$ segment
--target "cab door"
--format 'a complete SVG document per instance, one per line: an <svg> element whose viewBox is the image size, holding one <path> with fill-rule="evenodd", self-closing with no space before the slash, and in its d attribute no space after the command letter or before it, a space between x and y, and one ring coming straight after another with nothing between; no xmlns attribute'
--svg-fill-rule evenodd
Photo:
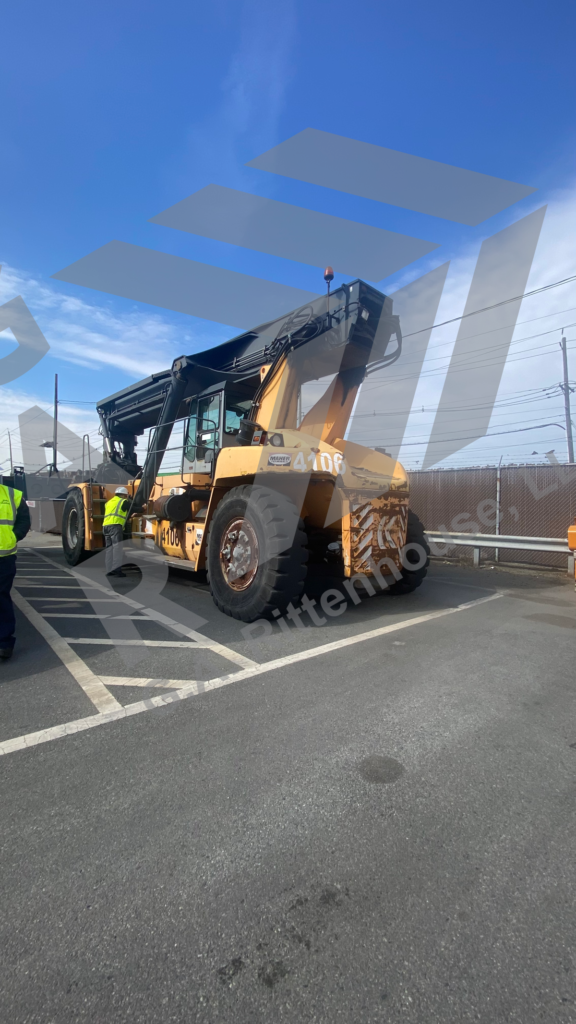
<svg viewBox="0 0 576 1024"><path fill-rule="evenodd" d="M221 393L216 393L192 401L185 435L183 468L184 472L211 474L214 460L220 447L222 398Z"/></svg>

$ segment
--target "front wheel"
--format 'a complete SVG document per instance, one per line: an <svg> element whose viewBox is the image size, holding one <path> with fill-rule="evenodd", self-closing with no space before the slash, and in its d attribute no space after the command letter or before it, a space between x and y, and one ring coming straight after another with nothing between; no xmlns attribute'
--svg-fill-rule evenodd
<svg viewBox="0 0 576 1024"><path fill-rule="evenodd" d="M62 521L62 541L65 558L68 564L73 566L78 564L87 558L90 554L85 549L85 525L83 496L80 490L74 489L69 493L64 506Z"/></svg>
<svg viewBox="0 0 576 1024"><path fill-rule="evenodd" d="M415 568L404 567L401 578L389 587L388 592L393 595L398 595L412 592L421 585L428 572L430 549L425 534L423 525L419 518L413 511L409 509L407 528L406 545L415 545L404 553L407 566L411 565Z"/></svg>
<svg viewBox="0 0 576 1024"><path fill-rule="evenodd" d="M294 503L283 495L266 488L248 485L231 489L220 501L210 524L207 542L207 565L209 585L214 602L220 610L233 617L248 622L271 617L274 611L284 612L290 602L299 597L303 590L308 556L304 526Z"/></svg>

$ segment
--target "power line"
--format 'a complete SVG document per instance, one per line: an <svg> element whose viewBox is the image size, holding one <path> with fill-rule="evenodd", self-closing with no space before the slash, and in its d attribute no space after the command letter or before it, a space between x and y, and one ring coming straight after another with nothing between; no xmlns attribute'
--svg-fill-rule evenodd
<svg viewBox="0 0 576 1024"><path fill-rule="evenodd" d="M366 387L362 389L367 393L369 393L377 388L387 387L391 387L403 381L416 378L420 380L444 375L450 363L446 366L433 369L429 371L423 371L418 374L409 374L405 376L386 381L378 381L371 387ZM527 356L523 353L518 355L514 358L507 358L503 364L503 368L511 363L531 358L536 358L545 353L547 350L555 348L554 344L542 346L536 346L535 350L531 349L526 350L527 352L535 351L534 356ZM462 366L453 368L451 372L465 372L471 369L481 369L500 364L500 360L469 362Z"/></svg>
<svg viewBox="0 0 576 1024"><path fill-rule="evenodd" d="M443 374L449 369L453 355L439 357L433 357L432 361L446 360L444 365L426 370L422 370L417 373L409 373L401 377L384 377L373 381L372 385L363 385L363 391L368 393L382 387L393 387L403 381L415 379L422 379ZM525 341L557 332L559 328L552 331L525 337L512 342L510 346L519 344ZM499 363L501 359L497 359L490 362L484 361L478 363L467 362L464 369L480 366L490 366ZM470 350L470 355L478 353L487 354L494 350L503 347L498 345L485 348L477 348ZM526 349L527 352L534 351L544 352L555 347L553 343ZM504 365L522 358L525 353L514 353L516 359L510 358L507 351ZM412 364L419 364L420 360L411 360L404 365L408 366ZM567 339L571 342L576 339Z"/></svg>
<svg viewBox="0 0 576 1024"><path fill-rule="evenodd" d="M564 429L560 424L552 422L545 424L533 425L526 427L495 432L488 434L484 434L479 437L477 434L465 436L457 436L449 435L435 443L441 444L454 441L473 440L479 440L483 438L487 438L521 432L526 432L534 430L547 428L551 426L555 426ZM428 445L429 441L425 441L405 442L401 442L402 447L410 447ZM390 445L398 443L389 441Z"/></svg>
<svg viewBox="0 0 576 1024"><path fill-rule="evenodd" d="M509 343L508 349L513 345L519 345L526 341L545 336L557 333L560 328L556 328L543 332L539 332L533 335L513 340ZM500 344L479 347L468 350L467 355L476 352L488 353L495 350L503 349L504 345ZM426 360L429 362L452 358L447 356L438 356ZM447 345L453 345L453 341L441 343L441 346L429 346L432 347L441 347ZM419 362L419 360L410 360L405 363L406 366L415 363ZM576 322L564 326L568 328L576 326ZM495 330L501 330L504 328L498 328ZM485 333L495 333L491 331Z"/></svg>
<svg viewBox="0 0 576 1024"><path fill-rule="evenodd" d="M486 446L477 449L473 449L473 452L492 451L499 451L498 446ZM561 437L548 438L545 442L547 444L552 443L565 442L566 438L563 436ZM525 442L515 445L508 446L511 448L523 447L531 442ZM485 435L485 437L489 437L493 435ZM477 438L477 440L482 440L482 438Z"/></svg>
<svg viewBox="0 0 576 1024"><path fill-rule="evenodd" d="M441 322L404 336L405 337L411 337L424 332L428 330L432 330L490 310L522 299L533 295L542 293L549 290L576 280L576 275L552 283L511 298L504 300L494 304L466 314Z"/></svg>
<svg viewBox="0 0 576 1024"><path fill-rule="evenodd" d="M522 324L531 323L544 317L537 317L514 324L504 325L473 335L467 335L467 341L473 338L485 337L486 335L504 330L510 327L514 328ZM431 344L426 347L426 357L428 361L436 361L450 357L442 356L428 358L428 353L433 349L440 347L454 346L454 339L444 341ZM512 340L509 345L516 345L525 341L555 333L562 328L557 327L548 331L538 332L533 335L522 338ZM470 350L471 352L482 351L488 351L502 347L501 344L489 346L481 346ZM576 325L576 323L563 324L563 330ZM403 365L409 365L420 360L410 360L405 362L403 360ZM557 316L561 314L559 313L548 314L545 316Z"/></svg>
<svg viewBox="0 0 576 1024"><path fill-rule="evenodd" d="M445 411L454 412L465 412L480 411L491 407L496 413L517 407L530 406L549 401L550 398L560 397L558 395L545 393L547 389L541 389L542 393L531 398L521 399L514 401L508 401L482 402L474 404L455 405L447 406ZM379 422L384 417L395 417L408 414L412 411L413 405L404 408L389 410L374 410L370 412L355 412L354 421L362 419L375 419ZM419 410L415 409L414 416L420 415ZM436 411L429 407L428 412ZM550 387L558 387L557 384Z"/></svg>

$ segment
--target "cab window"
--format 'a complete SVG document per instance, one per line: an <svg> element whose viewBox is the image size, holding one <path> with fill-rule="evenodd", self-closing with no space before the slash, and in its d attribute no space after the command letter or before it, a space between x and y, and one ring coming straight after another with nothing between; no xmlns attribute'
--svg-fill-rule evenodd
<svg viewBox="0 0 576 1024"><path fill-rule="evenodd" d="M224 428L225 434L233 436L238 434L241 420L248 414L251 406L251 400L239 400L230 395L226 395L226 399Z"/></svg>
<svg viewBox="0 0 576 1024"><path fill-rule="evenodd" d="M207 451L218 448L220 439L220 393L196 400L195 398L190 405L190 415L187 423L184 441L184 450L185 458L189 463L204 462Z"/></svg>
<svg viewBox="0 0 576 1024"><path fill-rule="evenodd" d="M203 458L204 451L209 448L218 448L219 432L220 404L220 393L202 398L198 401L197 446L202 449L202 454L197 454L197 458Z"/></svg>
<svg viewBox="0 0 576 1024"><path fill-rule="evenodd" d="M195 461L196 455L197 416L198 408L198 404L197 400L193 400L190 405L190 416L186 428L184 443L185 457L190 462Z"/></svg>

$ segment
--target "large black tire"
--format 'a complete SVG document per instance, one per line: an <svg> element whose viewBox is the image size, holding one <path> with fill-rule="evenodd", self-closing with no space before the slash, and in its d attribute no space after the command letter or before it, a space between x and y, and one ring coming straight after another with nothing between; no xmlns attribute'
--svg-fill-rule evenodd
<svg viewBox="0 0 576 1024"><path fill-rule="evenodd" d="M405 561L409 564L418 565L421 561L421 549L426 555L426 561L418 568L413 570L405 568L400 579L389 587L387 593L394 595L409 594L421 585L428 572L430 549L425 536L424 527L418 516L413 511L409 509L408 518L406 544L416 544L420 550L411 550L406 552Z"/></svg>
<svg viewBox="0 0 576 1024"><path fill-rule="evenodd" d="M64 507L62 521L62 541L65 558L68 564L72 566L76 565L89 557L90 552L85 550L85 525L83 496L80 490L74 489L69 492Z"/></svg>
<svg viewBox="0 0 576 1024"><path fill-rule="evenodd" d="M308 556L304 526L294 503L283 495L264 487L248 485L231 489L219 502L209 527L207 542L207 571L212 598L219 609L232 617L248 622L272 617L274 611L284 612L290 602L298 598L303 591Z"/></svg>

